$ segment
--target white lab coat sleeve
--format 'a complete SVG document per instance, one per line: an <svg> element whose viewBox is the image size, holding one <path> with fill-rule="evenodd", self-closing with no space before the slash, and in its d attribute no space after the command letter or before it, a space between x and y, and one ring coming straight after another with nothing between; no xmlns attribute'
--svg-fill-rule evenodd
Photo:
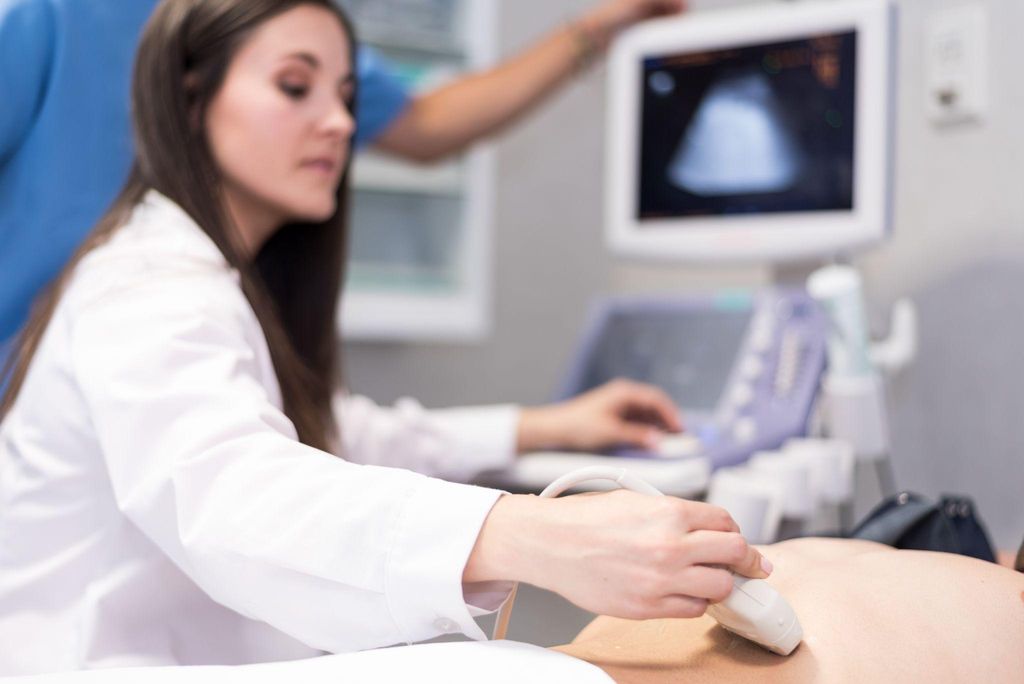
<svg viewBox="0 0 1024 684"><path fill-rule="evenodd" d="M365 397L340 392L335 395L334 410L339 426L343 448L342 455L348 460L364 464L406 468L427 475L466 482L485 470L501 469L510 466L515 457L520 408L513 405L502 405L428 411L413 399L402 399L392 407L382 407Z"/></svg>
<svg viewBox="0 0 1024 684"><path fill-rule="evenodd" d="M282 412L260 327L237 287L225 273L194 278L153 278L80 305L65 320L75 376L87 405L107 467L114 501L128 518L214 600L250 618L264 621L310 646L331 652L345 652L424 639L456 630L476 639L484 639L463 596L462 571L484 521L501 492L437 480L404 470L357 465L298 443L294 427Z"/></svg>

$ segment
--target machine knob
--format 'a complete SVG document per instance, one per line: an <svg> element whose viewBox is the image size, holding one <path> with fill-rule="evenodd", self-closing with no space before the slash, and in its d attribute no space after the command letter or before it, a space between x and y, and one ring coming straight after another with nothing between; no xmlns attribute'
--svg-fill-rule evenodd
<svg viewBox="0 0 1024 684"><path fill-rule="evenodd" d="M754 419L749 417L744 417L737 420L733 426L732 435L735 441L741 444L748 444L754 441L757 436L757 425Z"/></svg>
<svg viewBox="0 0 1024 684"><path fill-rule="evenodd" d="M752 387L748 384L744 383L740 383L733 388L730 399L733 406L737 409L742 409L749 405L754 400L754 392Z"/></svg>
<svg viewBox="0 0 1024 684"><path fill-rule="evenodd" d="M765 353L771 350L773 333L769 328L758 328L753 331L750 345L752 350L757 353Z"/></svg>
<svg viewBox="0 0 1024 684"><path fill-rule="evenodd" d="M750 345L752 350L757 353L765 353L771 349L775 330L774 320L768 315L762 314L756 317L752 324L750 340Z"/></svg>
<svg viewBox="0 0 1024 684"><path fill-rule="evenodd" d="M740 376L744 379L750 381L754 381L759 378L764 371L765 365L763 361L756 355L747 355L741 363L740 370Z"/></svg>

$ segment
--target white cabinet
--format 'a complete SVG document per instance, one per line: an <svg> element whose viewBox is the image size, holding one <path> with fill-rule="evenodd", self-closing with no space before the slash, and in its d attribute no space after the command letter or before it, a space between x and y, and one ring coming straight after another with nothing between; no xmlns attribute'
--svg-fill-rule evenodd
<svg viewBox="0 0 1024 684"><path fill-rule="evenodd" d="M490 326L493 166L492 153L483 145L457 159L434 166L414 166L367 149L358 153L353 163L351 231L348 272L339 318L342 334L346 339L429 341L475 341L487 335ZM484 68L492 63L496 39L495 0L340 0L353 18L360 39L381 54L413 91L431 88L464 72Z"/></svg>

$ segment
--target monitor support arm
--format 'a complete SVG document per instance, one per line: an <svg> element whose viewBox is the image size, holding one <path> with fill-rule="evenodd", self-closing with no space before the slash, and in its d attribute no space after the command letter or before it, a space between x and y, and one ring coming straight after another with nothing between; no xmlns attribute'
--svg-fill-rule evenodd
<svg viewBox="0 0 1024 684"><path fill-rule="evenodd" d="M891 312L889 334L887 338L870 344L869 357L876 368L885 376L891 378L905 369L915 360L918 350L918 318L916 306L910 298L902 298L895 302Z"/></svg>

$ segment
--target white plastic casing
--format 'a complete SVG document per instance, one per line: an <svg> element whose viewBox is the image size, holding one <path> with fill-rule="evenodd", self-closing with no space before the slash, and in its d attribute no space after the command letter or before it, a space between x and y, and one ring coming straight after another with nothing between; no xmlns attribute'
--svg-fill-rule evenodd
<svg viewBox="0 0 1024 684"><path fill-rule="evenodd" d="M798 646L803 637L802 628L792 608L773 587L763 580L734 576L734 590L725 600L708 608L707 613L724 628L740 636L752 641L777 654L787 656Z"/></svg>

